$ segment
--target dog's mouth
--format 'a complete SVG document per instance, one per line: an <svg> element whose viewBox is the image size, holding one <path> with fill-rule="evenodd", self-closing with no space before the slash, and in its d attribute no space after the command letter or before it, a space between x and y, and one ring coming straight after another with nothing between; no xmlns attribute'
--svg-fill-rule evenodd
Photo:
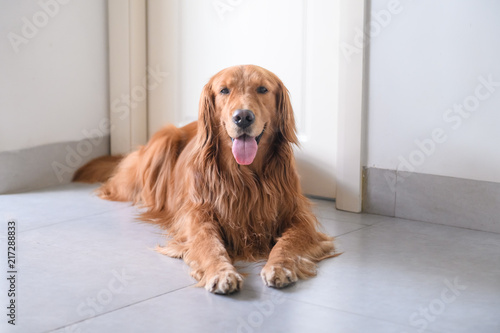
<svg viewBox="0 0 500 333"><path fill-rule="evenodd" d="M232 152L235 159L238 164L243 165L250 165L254 160L257 154L258 146L266 128L264 125L264 128L260 135L254 137L247 134L244 134L236 138L231 138L233 143L232 148Z"/></svg>

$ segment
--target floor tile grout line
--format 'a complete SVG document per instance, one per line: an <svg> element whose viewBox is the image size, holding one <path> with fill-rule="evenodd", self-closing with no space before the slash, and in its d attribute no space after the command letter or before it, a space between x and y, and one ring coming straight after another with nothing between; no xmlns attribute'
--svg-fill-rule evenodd
<svg viewBox="0 0 500 333"><path fill-rule="evenodd" d="M105 312L96 315L92 317L87 318L65 325L52 329L43 332L47 333L52 332L69 327L74 325L78 325L80 323L112 313L141 303L157 298L174 292L188 288L196 285L196 283L193 283L186 286L180 287L154 296L128 304L118 308Z"/></svg>
<svg viewBox="0 0 500 333"><path fill-rule="evenodd" d="M374 317L359 313L340 309L324 305L325 304L320 304L306 301L293 298L294 297L289 297L285 294L284 298L290 301L301 303L309 305L316 306L326 309L358 316L377 320L397 325L409 328L411 326L406 324L402 324L398 322L391 321L383 318ZM252 289L244 289L257 294L263 294L267 296L273 296L271 293L263 291L260 292Z"/></svg>
<svg viewBox="0 0 500 333"><path fill-rule="evenodd" d="M376 226L385 222L393 220L402 220L410 222L424 223L432 226L447 227L476 232L479 232L491 234L500 235L498 232L481 230L469 228L458 226L450 225L439 223L420 220L412 219L405 217L388 216L375 214L361 213L367 215L372 215L388 219L383 221L379 221L369 225L360 223L364 226ZM321 217L330 221L346 223L352 223L347 221L340 221L329 218ZM356 229L359 230L361 229Z"/></svg>
<svg viewBox="0 0 500 333"><path fill-rule="evenodd" d="M398 200L397 202L398 197L397 194L398 176L398 172L396 169L396 184L394 188L394 202L393 213L393 217L397 218L396 211L397 213L397 208Z"/></svg>
<svg viewBox="0 0 500 333"><path fill-rule="evenodd" d="M433 226L446 227L464 230L475 232L487 233L488 234L500 235L500 233L491 231L489 231L474 229L458 226L444 224L419 220L412 219L404 217L387 217L390 219L397 219L404 220L410 222L425 223L425 224ZM383 223L383 221L381 222L377 222L379 223ZM410 232L412 231L407 231Z"/></svg>
<svg viewBox="0 0 500 333"><path fill-rule="evenodd" d="M20 233L29 232L27 231L32 231L44 228L58 225L64 223L69 222L73 222L80 219L88 218L93 217L114 211L118 211L123 210L130 207L121 207L121 208L105 210L103 211L88 215L67 219L49 224L44 225L33 228L27 229L18 232Z"/></svg>
<svg viewBox="0 0 500 333"><path fill-rule="evenodd" d="M377 224L382 222L384 221L379 221L369 224L365 222L355 221L350 221L339 219L335 216L331 217L322 215L316 215L316 216L321 224L321 219L337 222L354 224L367 225L367 226ZM375 219L393 219L397 217L366 213L362 212L360 213L348 213L350 214L362 216L373 216L377 218Z"/></svg>
<svg viewBox="0 0 500 333"><path fill-rule="evenodd" d="M371 224L367 224L362 222L352 221L348 221L340 220L334 217L331 217L317 216L318 220L319 221L321 225L323 225L322 220L327 220L333 222L344 223L361 225L366 226L373 225ZM381 223L379 222L374 222L377 223Z"/></svg>
<svg viewBox="0 0 500 333"><path fill-rule="evenodd" d="M365 229L375 227L375 225L363 225L361 228L354 230L349 231L338 235L332 237L336 238L359 231Z"/></svg>

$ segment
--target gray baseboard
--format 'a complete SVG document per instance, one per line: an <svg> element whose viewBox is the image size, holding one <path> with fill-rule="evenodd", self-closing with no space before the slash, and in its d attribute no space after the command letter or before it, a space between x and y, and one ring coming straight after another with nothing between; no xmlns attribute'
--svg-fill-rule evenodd
<svg viewBox="0 0 500 333"><path fill-rule="evenodd" d="M105 136L92 139L72 142L63 142L39 146L31 148L13 151L0 152L0 194L13 193L20 192L54 186L70 182L75 171L83 164L96 157L109 154L109 136Z"/></svg>
<svg viewBox="0 0 500 333"><path fill-rule="evenodd" d="M500 233L500 183L471 180L449 177L371 168L364 168L363 212L421 221L490 232Z"/></svg>

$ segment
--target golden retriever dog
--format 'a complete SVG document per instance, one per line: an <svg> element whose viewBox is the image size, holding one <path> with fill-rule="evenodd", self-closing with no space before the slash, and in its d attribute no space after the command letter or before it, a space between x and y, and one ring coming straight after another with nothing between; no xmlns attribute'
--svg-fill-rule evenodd
<svg viewBox="0 0 500 333"><path fill-rule="evenodd" d="M258 66L248 65L227 68L212 77L203 89L200 100L198 121L179 128L170 125L157 132L146 145L124 157L102 157L88 163L76 172L74 181L103 183L98 192L101 198L116 201L131 201L148 209L141 218L158 224L165 229L169 238L166 246L157 248L159 252L175 258L183 258L192 270L191 275L211 293L230 294L242 288L243 278L233 265L236 260L268 260L261 272L262 281L269 287L280 288L316 274L316 265L320 260L335 256L333 239L317 230L318 222L311 209L311 204L302 193L293 153L293 145L298 144L293 112L287 89L276 75Z"/></svg>

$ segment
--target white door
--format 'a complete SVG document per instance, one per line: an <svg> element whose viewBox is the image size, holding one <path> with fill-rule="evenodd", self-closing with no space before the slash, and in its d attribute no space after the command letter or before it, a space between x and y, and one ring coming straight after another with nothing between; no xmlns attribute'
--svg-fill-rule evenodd
<svg viewBox="0 0 500 333"><path fill-rule="evenodd" d="M241 64L254 64L264 67L278 75L289 89L295 114L301 147L295 150L304 192L311 195L334 199L336 191L335 173L337 144L338 64L338 1L324 0L217 0L213 1L199 0L172 1L150 0L148 5L148 66L168 72L166 82L157 89L149 92L149 136L166 123L183 125L197 118L199 96L203 86L213 74L226 67Z"/></svg>

